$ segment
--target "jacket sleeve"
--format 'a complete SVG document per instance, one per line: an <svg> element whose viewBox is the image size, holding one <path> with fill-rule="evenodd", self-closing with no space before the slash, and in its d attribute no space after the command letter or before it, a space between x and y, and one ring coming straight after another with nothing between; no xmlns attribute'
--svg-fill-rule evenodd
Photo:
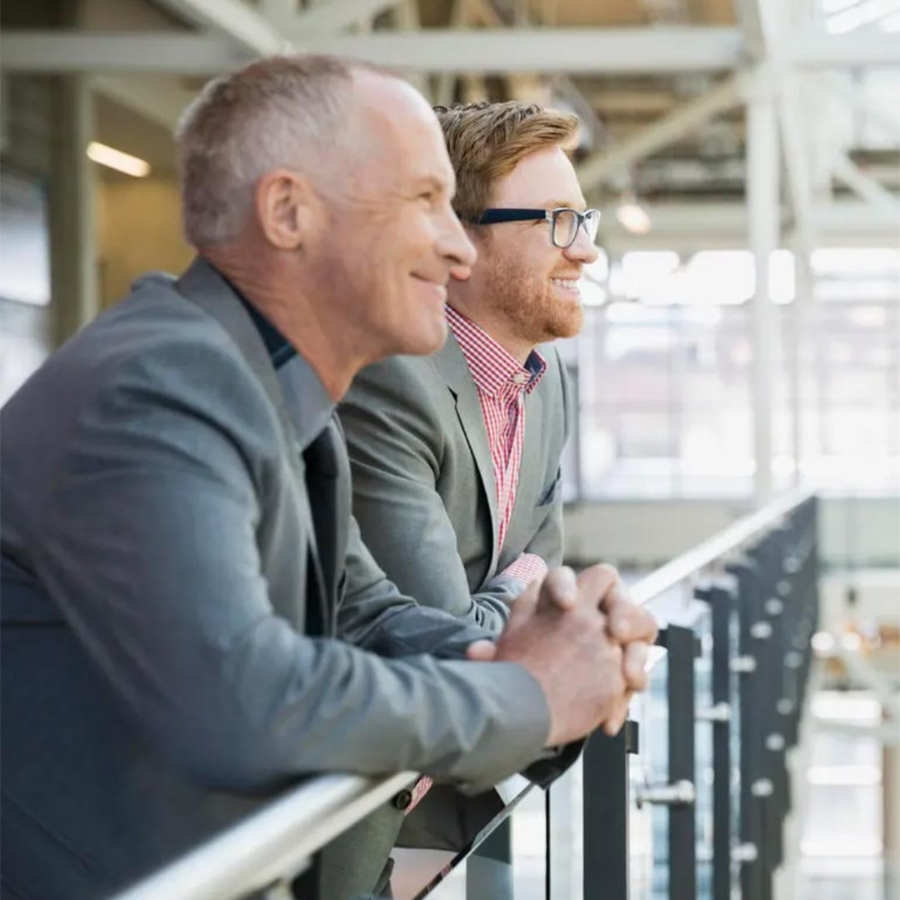
<svg viewBox="0 0 900 900"><path fill-rule="evenodd" d="M422 605L437 608L480 627L492 636L499 633L509 618L509 605L523 589L519 580L500 575L473 594L458 550L456 534L437 486L443 463L442 426L426 388L419 381L421 361L395 360L377 364L359 374L339 410L352 465L353 481L353 508L365 543L390 579ZM355 592L351 589L347 598L352 608Z"/></svg>
<svg viewBox="0 0 900 900"><path fill-rule="evenodd" d="M336 639L308 638L272 610L256 538L279 465L278 441L262 411L271 408L253 377L242 372L228 351L188 341L137 354L99 388L80 412L78 428L63 452L52 501L43 518L43 538L36 564L40 578L101 676L115 703L149 744L198 781L227 790L266 790L300 774L329 771L377 773L412 769L462 782L467 790L480 791L542 756L550 716L537 681L520 665L441 661L423 654L390 660ZM392 607L399 597L383 579L379 591ZM444 622L448 634L459 630L459 622Z"/></svg>

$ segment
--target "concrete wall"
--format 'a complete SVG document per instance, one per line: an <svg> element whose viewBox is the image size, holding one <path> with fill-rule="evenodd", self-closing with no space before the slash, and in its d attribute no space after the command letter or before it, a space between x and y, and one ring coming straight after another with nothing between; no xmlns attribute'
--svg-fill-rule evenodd
<svg viewBox="0 0 900 900"><path fill-rule="evenodd" d="M566 557L574 566L599 561L611 561L623 568L651 569L692 548L750 511L749 501L623 501L578 504L565 508ZM900 568L900 494L881 497L850 497L824 496L820 508L820 546L823 565L829 569L876 568Z"/></svg>
<svg viewBox="0 0 900 900"><path fill-rule="evenodd" d="M599 561L611 561L623 568L636 569L653 568L690 549L723 529L750 510L750 503L697 500L641 501L642 500L581 503L570 505L565 512L565 544L567 561L581 565Z"/></svg>

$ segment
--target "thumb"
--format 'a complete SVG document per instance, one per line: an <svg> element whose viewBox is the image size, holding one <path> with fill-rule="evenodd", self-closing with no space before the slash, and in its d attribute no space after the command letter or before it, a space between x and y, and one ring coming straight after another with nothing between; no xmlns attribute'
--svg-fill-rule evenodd
<svg viewBox="0 0 900 900"><path fill-rule="evenodd" d="M495 658L497 651L496 645L493 641L487 640L478 640L468 646L466 653L467 659L471 661L483 661L487 662L491 661Z"/></svg>

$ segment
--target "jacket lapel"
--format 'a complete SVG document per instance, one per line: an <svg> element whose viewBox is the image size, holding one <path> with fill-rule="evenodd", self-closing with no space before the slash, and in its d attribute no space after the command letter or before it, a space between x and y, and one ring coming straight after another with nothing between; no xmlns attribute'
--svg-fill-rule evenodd
<svg viewBox="0 0 900 900"><path fill-rule="evenodd" d="M181 295L201 308L227 332L262 385L266 394L277 411L288 445L297 451L287 454L291 467L300 486L301 514L306 521L308 588L317 587L317 599L307 596L307 604L317 603L322 615L313 617L328 623L331 616L325 612L330 606L327 580L323 576L319 547L317 546L316 521L311 505L313 500L307 487L306 470L301 454L299 436L289 411L268 351L257 329L240 300L222 276L203 257L197 257L176 283L176 289Z"/></svg>
<svg viewBox="0 0 900 900"><path fill-rule="evenodd" d="M433 359L455 401L458 418L475 462L490 514L492 534L491 561L489 571L493 572L497 563L498 514L496 484L486 429L477 390L464 356L452 332L448 336L444 347L435 354Z"/></svg>
<svg viewBox="0 0 900 900"><path fill-rule="evenodd" d="M197 257L176 283L177 291L201 308L227 332L261 383L269 399L278 412L281 423L286 433L293 441L297 436L275 370L263 340L244 306L224 278L203 257Z"/></svg>

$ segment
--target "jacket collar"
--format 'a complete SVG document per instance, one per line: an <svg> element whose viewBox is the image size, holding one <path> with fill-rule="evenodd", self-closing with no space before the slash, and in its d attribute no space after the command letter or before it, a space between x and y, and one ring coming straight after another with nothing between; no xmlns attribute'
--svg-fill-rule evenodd
<svg viewBox="0 0 900 900"><path fill-rule="evenodd" d="M285 339L234 288L214 266L199 255L176 283L176 290L206 312L227 332L261 383L267 395L277 410L286 430L293 434L301 450L305 449L326 426L334 411L335 405L313 369L300 353L284 353ZM259 319L269 327L261 329ZM276 366L280 359L281 364L276 373Z"/></svg>

